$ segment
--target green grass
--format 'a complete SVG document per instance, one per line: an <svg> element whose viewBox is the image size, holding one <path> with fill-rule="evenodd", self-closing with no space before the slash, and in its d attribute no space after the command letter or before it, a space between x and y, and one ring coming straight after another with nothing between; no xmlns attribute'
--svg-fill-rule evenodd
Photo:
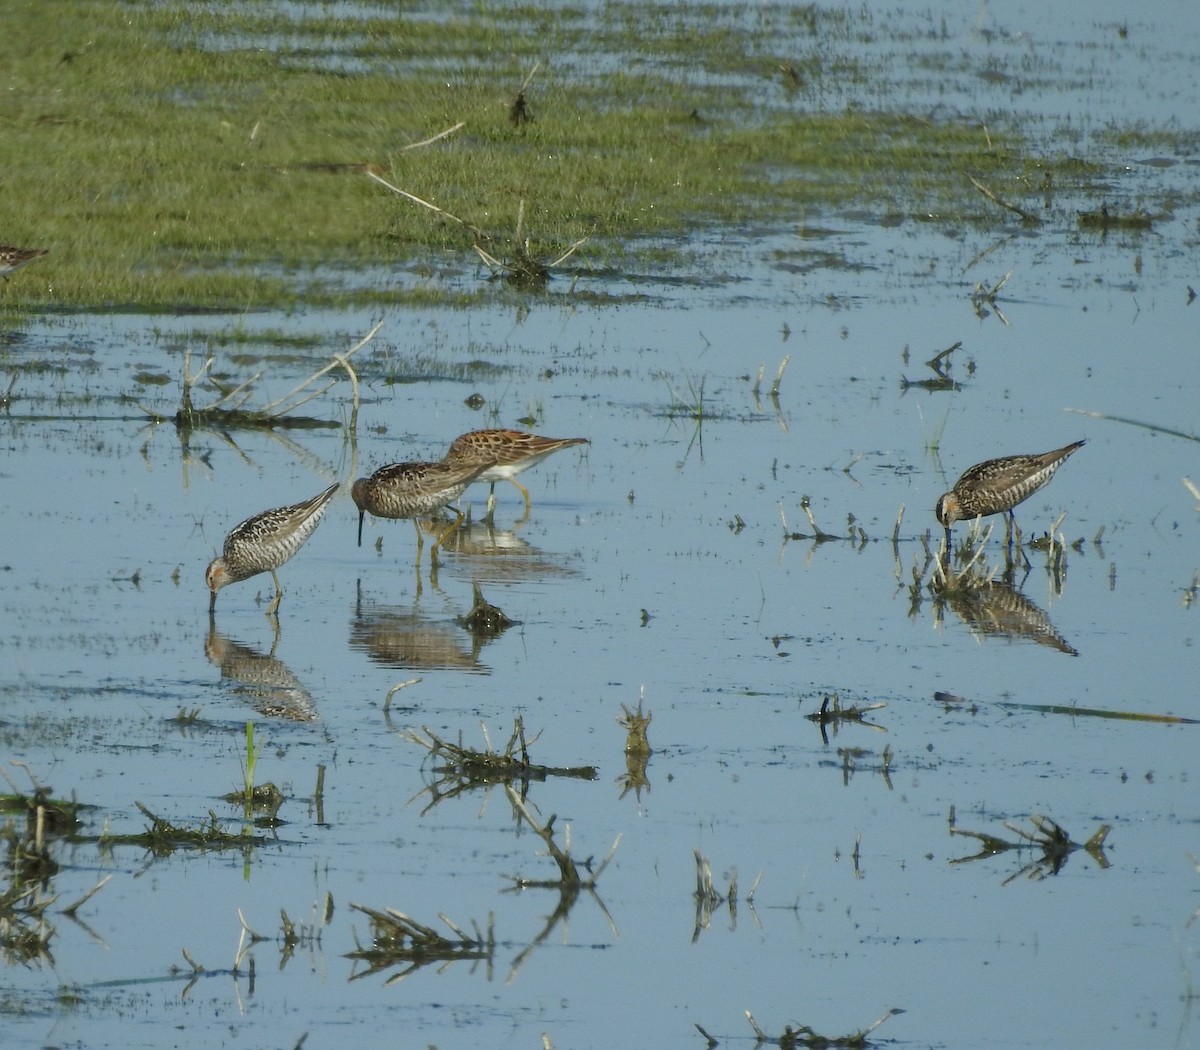
<svg viewBox="0 0 1200 1050"><path fill-rule="evenodd" d="M597 22L580 9L518 5L443 4L436 19L402 9L395 18L318 17L290 19L272 4L173 4L59 0L0 5L7 77L0 124L6 148L0 242L52 250L0 290L0 306L90 308L106 306L262 308L311 303L470 302L496 293L482 282L468 293L431 282L397 283L391 271L427 259L474 265L469 238L460 228L388 192L354 166L371 164L388 180L487 230L493 255L507 255L522 200L531 253L546 261L587 236L582 265L627 266L642 258L667 266L692 228L793 223L798 215L849 206L961 221L987 212L964 176L972 172L1002 195L1027 191L1043 162L1013 130L821 102L824 83L853 83L862 99L887 96L866 71L822 47L852 39L868 15L780 5L689 4L662 8L611 2ZM535 62L543 62L526 92L533 122L514 127L508 105ZM466 127L431 147L403 150L459 121ZM780 65L796 68L801 86L789 92Z"/></svg>

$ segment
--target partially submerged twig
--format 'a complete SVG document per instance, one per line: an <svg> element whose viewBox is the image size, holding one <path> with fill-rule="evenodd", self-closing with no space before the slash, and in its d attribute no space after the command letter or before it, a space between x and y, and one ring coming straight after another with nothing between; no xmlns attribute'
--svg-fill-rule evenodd
<svg viewBox="0 0 1200 1050"><path fill-rule="evenodd" d="M1152 432L1164 434L1195 442L1200 442L1200 434L1189 432L1139 420L1090 410L1074 408L1066 408L1065 411L1083 415L1088 417L1108 420L1146 429Z"/></svg>
<svg viewBox="0 0 1200 1050"><path fill-rule="evenodd" d="M594 889L597 881L614 856L622 836L617 836L607 856L593 869L591 856L582 864L588 875L585 879L580 873L579 865L571 855L569 829L567 833L565 847L557 845L554 838L554 823L557 815L552 814L543 826L532 816L525 802L510 785L505 784L505 790L512 806L544 843L548 854L558 866L560 877L556 880L533 880L511 877L517 888L537 887L579 889Z"/></svg>
<svg viewBox="0 0 1200 1050"><path fill-rule="evenodd" d="M797 540L812 539L816 544L841 540L860 541L865 545L867 538L865 532L859 528L859 534L855 535L853 529L845 536L827 533L816 523L811 507L811 500L806 494L801 497L800 505L806 516L813 531L811 535L789 530L783 504L779 508L784 531L784 540Z"/></svg>
<svg viewBox="0 0 1200 1050"><path fill-rule="evenodd" d="M394 685L389 691L386 696L383 710L385 714L389 711L393 698L396 694L404 689L420 683L423 679L419 676Z"/></svg>
<svg viewBox="0 0 1200 1050"><path fill-rule="evenodd" d="M979 192L999 206L1013 212L1021 217L1023 221L1032 225L1039 225L1041 220L1037 215L1024 209L1001 198L990 189L972 176L968 176L971 183Z"/></svg>
<svg viewBox="0 0 1200 1050"><path fill-rule="evenodd" d="M986 306L990 306L995 315L1007 326L1011 324L996 301L998 293L1011 276L1013 271L1009 270L991 289L987 289L982 282L978 282L971 296L972 303L977 316L981 319L985 318L987 314Z"/></svg>
<svg viewBox="0 0 1200 1050"><path fill-rule="evenodd" d="M539 932L514 959L510 968L508 980L512 980L535 948L546 940L553 929L567 918L581 892L587 892L601 910L615 935L618 931L611 915L596 891L596 881L616 853L621 835L617 836L607 856L593 870L591 857L582 863L589 876L586 880L580 875L579 868L570 853L570 826L566 827L565 848L555 843L553 825L556 818L552 814L543 827L534 819L524 801L510 785L506 785L505 791L518 817L526 822L546 845L549 854L559 867L560 878L556 880L530 880L511 875L514 892L531 888L553 889L559 893L558 903Z"/></svg>
<svg viewBox="0 0 1200 1050"><path fill-rule="evenodd" d="M828 743L826 728L832 725L835 736L840 725L844 722L854 722L878 731L886 732L886 728L867 721L864 716L887 706L884 702L843 707L839 695L836 691L823 697L821 707L803 717L819 725L826 744Z"/></svg>

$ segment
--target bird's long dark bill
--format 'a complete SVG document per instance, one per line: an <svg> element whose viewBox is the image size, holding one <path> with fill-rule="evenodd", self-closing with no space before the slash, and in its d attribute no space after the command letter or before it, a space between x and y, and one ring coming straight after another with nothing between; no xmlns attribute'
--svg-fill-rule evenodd
<svg viewBox="0 0 1200 1050"><path fill-rule="evenodd" d="M215 611L215 605L217 594L215 590L210 592L210 599L209 610L210 618L212 617Z"/></svg>
<svg viewBox="0 0 1200 1050"><path fill-rule="evenodd" d="M365 516L365 511L360 511L358 534L358 546L361 547L361 542L364 518Z"/></svg>

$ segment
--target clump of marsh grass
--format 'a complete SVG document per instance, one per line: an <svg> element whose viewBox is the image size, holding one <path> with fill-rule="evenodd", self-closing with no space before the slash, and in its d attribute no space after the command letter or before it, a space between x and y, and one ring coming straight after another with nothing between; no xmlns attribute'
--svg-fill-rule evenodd
<svg viewBox="0 0 1200 1050"><path fill-rule="evenodd" d="M27 882L13 881L0 892L0 953L9 965L19 964L27 967L37 962L53 965L54 959L50 949L57 929L46 917L46 911L57 900L55 895L44 892L39 882ZM10 865L11 869L11 847L10 843Z"/></svg>
<svg viewBox="0 0 1200 1050"><path fill-rule="evenodd" d="M892 1017L905 1012L902 1008L891 1008L872 1024L867 1027L844 1036L828 1036L820 1034L807 1025L793 1026L789 1023L779 1036L772 1037L761 1028L748 1009L745 1015L756 1036L756 1046L775 1044L783 1050L797 1050L802 1047L814 1050L834 1050L839 1047L848 1050L863 1050L870 1045L868 1037L885 1022ZM716 1046L716 1040L697 1024L697 1029L709 1042L710 1047Z"/></svg>
<svg viewBox="0 0 1200 1050"><path fill-rule="evenodd" d="M632 712L625 704L621 705L623 714L617 720L618 725L627 731L627 736L624 752L627 756L636 756L645 759L653 753L648 740L648 727L652 720L652 713L643 713L644 692L639 699L637 710Z"/></svg>
<svg viewBox="0 0 1200 1050"><path fill-rule="evenodd" d="M502 752L493 748L486 725L481 726L485 742L484 749L471 748L460 740L456 743L443 739L427 727L423 727L423 734L412 729L405 730L403 738L428 750L431 758L439 763L431 768L435 776L417 795L429 793L430 801L422 812L426 813L446 798L452 798L469 791L501 784L508 787L515 783L520 785L522 795L527 794L531 782L543 782L553 777L593 780L599 775L595 766L558 767L542 765L531 761L529 747L537 738L527 742L522 717L517 715L510 736Z"/></svg>
<svg viewBox="0 0 1200 1050"><path fill-rule="evenodd" d="M473 969L481 960L487 964L487 974L490 981L495 946L494 915L489 913L486 933L473 919L474 935L469 935L443 913L438 916L454 935L449 937L395 909L380 910L352 902L349 907L366 915L370 919L371 941L369 946L362 945L355 936L356 949L345 957L367 964L364 970L351 974L351 980L372 975L402 964L404 969L388 978L388 985L401 981L425 965L439 964L439 973L456 961L470 961Z"/></svg>
<svg viewBox="0 0 1200 1050"><path fill-rule="evenodd" d="M650 784L647 774L647 765L652 752L648 739L648 729L653 714L643 712L644 689L636 711L631 711L625 704L621 705L623 714L617 720L618 725L627 732L624 753L626 767L625 772L618 776L617 781L621 786L621 799L632 789L640 802L642 790L650 791Z"/></svg>
<svg viewBox="0 0 1200 1050"><path fill-rule="evenodd" d="M1095 229L1105 233L1112 229L1139 230L1150 230L1157 217L1141 210L1129 213L1110 212L1107 202L1103 203L1099 209L1078 213L1078 223L1081 229Z"/></svg>
<svg viewBox="0 0 1200 1050"><path fill-rule="evenodd" d="M394 185L372 171L366 171L368 176L388 189L452 222L472 235L472 248L489 269L492 277L506 279L521 288L542 288L549 282L552 272L574 254L587 241L586 237L578 239L554 260L543 263L530 252L529 239L524 230L525 199L519 201L515 232L512 241L511 256L501 259L484 246L494 244L495 240L480 227L408 191Z"/></svg>
<svg viewBox="0 0 1200 1050"><path fill-rule="evenodd" d="M990 857L1006 851L1034 849L1039 855L1002 881L1005 886L1022 876L1032 880L1042 880L1061 871L1071 854L1082 848L1102 870L1111 866L1104 852L1104 844L1112 825L1102 824L1085 843L1075 843L1065 829L1050 818L1034 813L1028 818L1033 830L1028 831L1008 821L1003 821L1003 826L1018 837L1016 841L1005 840L989 833L973 831L957 827L955 809L952 805L949 815L949 830L951 835L967 836L978 841L981 847L976 854L951 859L950 863L959 864Z"/></svg>
<svg viewBox="0 0 1200 1050"><path fill-rule="evenodd" d="M705 404L705 388L707 376L703 374L697 382L693 377L685 372L684 376L687 386L687 396L676 391L669 378L664 377L669 395L669 404L664 414L668 419L683 418L690 419L701 425L706 417Z"/></svg>
<svg viewBox="0 0 1200 1050"><path fill-rule="evenodd" d="M53 963L50 946L57 930L45 914L58 898L50 889L51 881L61 869L51 850L51 840L74 831L77 824L74 805L53 800L49 787L35 784L34 792L28 794L17 789L5 771L4 776L14 791L0 798L0 810L24 820L7 819L0 827L0 839L6 847L3 870L7 883L0 892L0 952L8 963L27 965L37 962Z"/></svg>
<svg viewBox="0 0 1200 1050"><path fill-rule="evenodd" d="M23 814L25 818L25 835L30 838L37 849L41 849L48 837L71 835L77 831L80 825L78 815L81 805L73 800L54 799L51 787L38 783L31 770L22 763L16 763L24 769L33 783L33 792L23 792L15 784L6 771L0 770L11 789L11 793L0 795L0 813Z"/></svg>
<svg viewBox="0 0 1200 1050"><path fill-rule="evenodd" d="M225 387L208 375L215 361L210 354L197 373L191 373L191 351L185 351L180 409L170 418L142 405L138 405L152 423L173 422L178 430L211 429L226 431L237 429L275 429L340 426L337 422L325 421L295 414L299 408L324 394L335 385L335 380L328 381L319 387L315 385L338 367L346 372L352 386L352 407L349 429L354 431L359 405L359 382L350 358L369 343L385 323L381 320L354 346L344 353L334 353L330 362L314 372L286 394L256 408L246 406L253 393L254 386L263 375L261 371L233 387ZM193 391L207 376L219 396L213 401L200 405L194 402Z"/></svg>
<svg viewBox="0 0 1200 1050"><path fill-rule="evenodd" d="M492 638L498 636L516 623L497 606L491 604L484 599L481 588L478 582L473 581L473 604L467 614L456 619L460 625L477 637Z"/></svg>
<svg viewBox="0 0 1200 1050"><path fill-rule="evenodd" d="M245 731L246 751L242 765L243 773L243 783L241 788L221 796L222 801L242 807L247 820L259 813L255 822L268 825L273 824L284 801L285 797L276 785L270 782L260 785L255 782L258 760L261 754L261 746L255 744L254 723L247 720Z"/></svg>
<svg viewBox="0 0 1200 1050"><path fill-rule="evenodd" d="M143 833L121 835L105 834L100 840L105 846L124 845L140 846L156 857L169 856L177 850L219 851L233 849L246 849L263 845L267 839L254 835L244 828L235 832L226 831L214 813L210 811L208 820L193 828L175 824L156 815L141 803L135 800L135 805L151 823Z"/></svg>
<svg viewBox="0 0 1200 1050"><path fill-rule="evenodd" d="M509 120L514 127L521 127L534 119L529 111L525 93L528 89L542 62L538 61L533 66L525 78L510 104L508 108Z"/></svg>

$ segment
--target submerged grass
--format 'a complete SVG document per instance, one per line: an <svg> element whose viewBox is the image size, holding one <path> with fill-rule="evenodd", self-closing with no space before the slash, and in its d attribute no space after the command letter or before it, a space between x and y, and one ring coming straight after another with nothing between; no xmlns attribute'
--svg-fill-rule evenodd
<svg viewBox="0 0 1200 1050"><path fill-rule="evenodd" d="M0 292L10 307L277 307L297 303L472 301L488 291L399 285L392 271L413 259L445 253L475 265L467 234L368 180L368 169L482 228L498 250L511 243L522 207L532 256L551 259L586 236L586 267L661 260L662 239L681 241L694 227L793 222L798 214L868 200L879 210L958 220L981 213L965 174L979 175L1002 192L1025 190L1043 164L1015 131L825 100L852 84L859 99L887 98L884 70L864 69L840 54L870 15L785 6L605 4L602 19L586 9L450 4L435 17L413 12L381 19L376 5L302 9L260 3L167 5L63 0L0 6L0 39L6 40L6 88L0 122L7 145L1 242L52 251ZM537 62L543 63L524 92L530 121L510 120L514 97ZM421 149L404 150L461 121L463 129Z"/></svg>

